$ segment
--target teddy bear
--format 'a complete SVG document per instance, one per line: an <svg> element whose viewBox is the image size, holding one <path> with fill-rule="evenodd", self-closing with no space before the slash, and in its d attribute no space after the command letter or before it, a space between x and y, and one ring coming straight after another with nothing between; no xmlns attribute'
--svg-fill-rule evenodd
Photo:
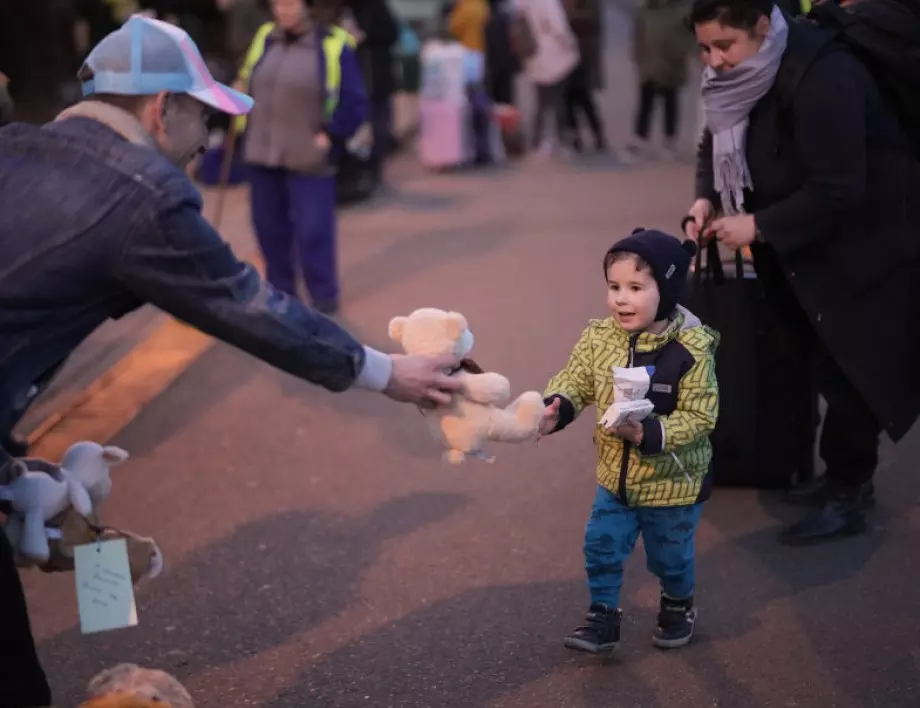
<svg viewBox="0 0 920 708"><path fill-rule="evenodd" d="M428 419L432 432L446 446L445 459L453 464L461 464L467 456L492 462L495 458L484 451L486 442L522 442L536 438L545 408L541 394L535 391L524 392L510 404L511 389L509 380L501 374L483 371L469 356L475 340L463 314L432 308L420 308L408 315L394 317L389 324L389 336L410 355L440 356L452 354L461 359L461 366L450 374L461 379L464 387L453 396L451 404L424 413Z"/></svg>
<svg viewBox="0 0 920 708"><path fill-rule="evenodd" d="M72 445L65 454L59 466L40 460L14 460L11 482L0 486L0 501L6 502L8 515L4 529L20 563L26 565L42 565L48 562L51 555L48 524L71 509L84 518L92 516L109 495L112 487L110 468L125 461L129 457L125 451L113 446L103 446L93 442L83 441Z"/></svg>

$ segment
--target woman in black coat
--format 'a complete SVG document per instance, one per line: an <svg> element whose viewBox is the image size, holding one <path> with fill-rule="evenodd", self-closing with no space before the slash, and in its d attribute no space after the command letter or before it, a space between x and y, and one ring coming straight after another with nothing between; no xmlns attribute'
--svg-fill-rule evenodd
<svg viewBox="0 0 920 708"><path fill-rule="evenodd" d="M884 429L895 442L905 435L920 412L920 361L916 321L920 304L920 209L910 204L920 196L920 166L913 157L903 130L862 63L815 26L792 22L768 0L696 0L690 15L706 65L702 93L707 125L700 147L695 201L686 220L688 236L714 237L732 250L751 245L757 272L771 307L813 361L818 388L828 404L820 448L827 470L825 476L793 492L792 500L818 508L783 534L787 543L806 543L865 530L865 511L874 500L871 482L878 460L879 435Z"/></svg>

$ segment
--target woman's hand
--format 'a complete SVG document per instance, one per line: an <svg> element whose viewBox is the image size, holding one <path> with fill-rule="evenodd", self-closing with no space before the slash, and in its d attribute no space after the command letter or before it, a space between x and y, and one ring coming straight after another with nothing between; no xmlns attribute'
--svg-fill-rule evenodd
<svg viewBox="0 0 920 708"><path fill-rule="evenodd" d="M756 227L754 216L750 214L729 216L718 219L712 223L711 228L719 242L731 249L736 251L749 246L755 241Z"/></svg>
<svg viewBox="0 0 920 708"><path fill-rule="evenodd" d="M543 418L540 424L539 429L538 440L543 437L552 433L556 428L559 422L559 410L561 402L559 398L556 398L545 408Z"/></svg>
<svg viewBox="0 0 920 708"><path fill-rule="evenodd" d="M685 226L685 233L687 237L699 243L701 239L706 240L711 233L711 229L707 228L705 232L701 233L702 226L714 216L714 206L710 200L703 198L695 201L688 212L688 216L693 218L692 221L688 219Z"/></svg>

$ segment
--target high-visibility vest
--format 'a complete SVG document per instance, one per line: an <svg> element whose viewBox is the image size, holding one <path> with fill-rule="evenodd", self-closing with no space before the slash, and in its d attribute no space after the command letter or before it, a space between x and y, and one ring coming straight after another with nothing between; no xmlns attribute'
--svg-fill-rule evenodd
<svg viewBox="0 0 920 708"><path fill-rule="evenodd" d="M327 118L331 117L338 106L341 83L341 56L346 47L355 48L357 43L354 37L342 27L330 26L322 41L322 45L325 61L325 98L324 113ZM267 39L276 24L272 22L267 22L258 29L248 50L242 66L238 74L238 80L244 92L248 91L252 72L264 55ZM235 127L238 135L246 129L247 117L243 115L235 118Z"/></svg>

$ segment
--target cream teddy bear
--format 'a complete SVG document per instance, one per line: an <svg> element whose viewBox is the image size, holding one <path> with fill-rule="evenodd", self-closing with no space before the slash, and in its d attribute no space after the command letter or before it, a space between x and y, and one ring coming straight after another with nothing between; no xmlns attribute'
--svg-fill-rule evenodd
<svg viewBox="0 0 920 708"><path fill-rule="evenodd" d="M500 374L483 372L471 359L466 358L472 349L474 337L463 314L432 308L421 308L408 315L393 318L389 325L389 336L401 345L407 354L433 356L452 354L464 360L458 370L450 373L463 381L463 387L450 404L425 413L432 431L446 445L445 459L454 464L461 464L467 455L491 462L495 460L484 451L486 441L522 442L536 438L545 407L541 394L535 391L524 392L510 406L510 381Z"/></svg>

